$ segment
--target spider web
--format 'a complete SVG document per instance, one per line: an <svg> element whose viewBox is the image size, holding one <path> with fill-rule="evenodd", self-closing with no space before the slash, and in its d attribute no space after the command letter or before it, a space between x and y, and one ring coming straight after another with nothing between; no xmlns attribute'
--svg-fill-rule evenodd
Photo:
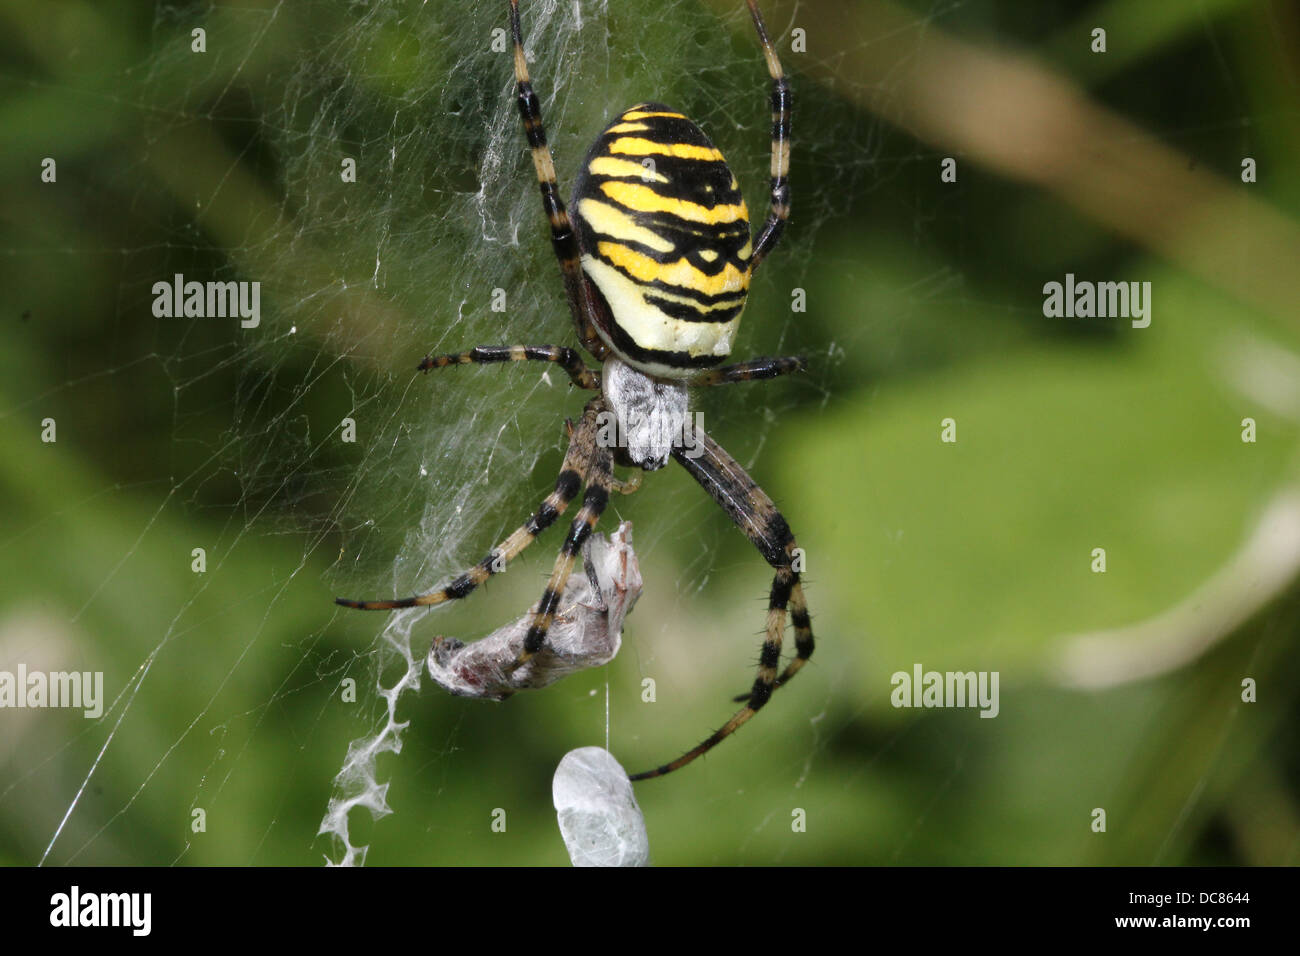
<svg viewBox="0 0 1300 956"><path fill-rule="evenodd" d="M602 743L632 772L674 757L720 725L752 678L770 570L682 469L668 468L610 506L603 527L630 520L645 588L616 660L500 706L441 694L420 673L435 635L473 640L515 620L539 597L562 533L554 530L469 600L426 612L367 614L334 608L331 598L403 596L445 583L518 525L550 489L583 395L537 364L414 372L423 354L486 344L575 343L513 100L505 2L232 2L0 5L0 260L10 323L0 358L0 670L102 671L107 699L98 720L68 709L0 711L0 861L30 863L563 863L548 781L564 752ZM1284 174L1294 134L1294 19L1275 4L1075 4L773 2L767 16L794 89L793 214L788 235L757 276L733 356L807 353L813 371L790 380L705 390L694 399L708 430L773 494L809 553L808 598L825 646L792 689L705 761L636 791L659 862L1286 862L1295 860L1293 693L1295 592L1243 629L1182 670L1094 695L1064 690L1043 673L1063 637L1124 647L1087 664L1172 666L1121 622L1156 637L1245 582L1253 601L1275 600L1236 551L1278 573L1297 558L1246 546L1255 521L1294 527L1294 188ZM630 103L657 99L690 114L726 154L759 221L768 173L768 77L741 0L523 2L523 29L564 192L596 131ZM891 670L960 657L1021 675L998 720L898 711L887 700ZM1149 334L1043 317L1042 281L1083 273L1155 280L1160 313ZM155 282L259 281L261 323L155 316ZM956 410L989 423L974 458L934 458L933 421ZM1067 553L1102 515L1127 556L1102 580ZM1110 840L1098 839L1078 811L1106 799L1129 804ZM1202 210L1200 230L1168 230L1150 208ZM1096 14L1116 15L1107 55L1089 49ZM1239 675L1259 673L1260 703L1238 701ZM1234 427L1259 414L1260 443L1237 442ZM960 160L957 183L934 175L949 152ZM1244 156L1259 158L1260 182L1239 180ZM56 158L57 184L36 178Z"/></svg>
<svg viewBox="0 0 1300 956"><path fill-rule="evenodd" d="M422 355L496 343L574 343L513 99L510 54L494 49L494 31L506 29L505 3L314 2L158 5L148 12L148 47L99 73L56 73L36 90L106 112L121 132L107 160L72 194L125 221L115 247L89 250L66 240L54 252L103 262L112 354L74 357L63 371L12 402L9 420L60 404L69 430L117 388L140 384L142 426L164 436L166 462L121 450L113 478L75 487L65 505L49 505L4 546L21 550L39 525L121 504L125 547L97 554L69 618L34 609L6 646L45 660L103 663L89 648L98 633L127 665L107 665L104 718L45 730L0 789L0 805L30 828L11 839L14 858L55 863L365 861L367 839L383 837L355 807L387 815L396 754L418 733L420 770L495 747L490 766L542 780L568 746L521 758L538 739L491 738L503 719L485 703L431 702L417 691L425 654L435 632L472 638L515 617L536 598L559 539L549 535L468 607L369 616L331 608L331 596L384 597L428 590L467 567L527 515L549 488L563 448L562 420L582 407L564 375L529 365L413 374ZM724 13L688 0L655 5L531 0L522 4L526 44L565 194L590 139L618 109L658 98L690 114L728 155L757 221L767 211L767 74L742 5ZM681 472L613 505L607 518L632 517L651 601L628 621L627 687L656 662L663 641L685 656L718 621L697 616L717 575L744 580L716 600L739 600L754 624L734 638L724 680L747 686L768 570ZM824 127L833 107L799 95L798 63L783 53L796 93L796 213L786 240L755 285L735 357L831 349L802 339L790 302L822 224L871 173L875 131L869 121L840 117L841 143L799 138L800 123ZM701 397L706 426L748 467L759 468L773 421L795 404L827 400L816 373L802 383L742 386ZM262 317L256 329L217 319L152 319L152 284L180 272L187 279L260 281ZM406 812L436 816L457 796L435 781ZM288 735L294 744L283 782L264 779L265 754ZM572 747L609 734L606 707L591 703ZM696 741L673 737L649 741L667 759ZM239 856L223 853L215 834L233 826ZM157 837L146 821L165 813L172 836ZM106 34L130 31L126 19L91 24ZM315 805L324 838L297 825L311 813ZM189 572L192 548L205 549L206 571ZM193 28L206 29L206 53L191 51ZM356 160L356 183L341 181L342 160ZM787 22L768 24L788 50ZM358 703L339 702L350 679Z"/></svg>

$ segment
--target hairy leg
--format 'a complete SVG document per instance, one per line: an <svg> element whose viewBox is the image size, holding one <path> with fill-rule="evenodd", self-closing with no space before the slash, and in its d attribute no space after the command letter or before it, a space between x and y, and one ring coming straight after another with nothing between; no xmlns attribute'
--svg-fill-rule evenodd
<svg viewBox="0 0 1300 956"><path fill-rule="evenodd" d="M786 356L782 357L761 357L737 364L723 366L700 374L687 383L692 386L709 386L747 381L772 379L782 375L806 370L806 360L801 356Z"/></svg>
<svg viewBox="0 0 1300 956"><path fill-rule="evenodd" d="M475 364L488 364L504 362L539 361L557 364L563 368L575 385L587 390L599 390L599 382L595 373L585 365L577 351L565 346L541 345L530 346L516 345L512 346L479 346L464 352L425 357L417 367L417 371L425 372L454 365Z"/></svg>
<svg viewBox="0 0 1300 956"><path fill-rule="evenodd" d="M776 570L770 592L764 641L761 649L757 675L743 707L707 739L672 762L632 776L632 780L650 779L675 771L705 753L734 732L767 703L773 691L796 673L813 654L814 644L811 623L795 563L795 539L786 521L770 499L726 451L702 431L698 436L699 458L688 458L682 449L674 450L674 457L718 502ZM796 633L796 657L781 675L777 675L788 607L794 621Z"/></svg>
<svg viewBox="0 0 1300 956"><path fill-rule="evenodd" d="M559 605L564 586L573 570L576 558L595 527L608 502L613 463L611 450L597 443L592 452L582 506L573 521L568 535L558 555L550 577L526 635L523 649L511 668L517 668L541 650Z"/></svg>
<svg viewBox="0 0 1300 956"><path fill-rule="evenodd" d="M596 417L605 405L597 398L589 402L578 425L573 428L567 452L554 489L533 515L478 563L440 590L402 599L364 601L336 598L335 603L345 607L364 610L382 610L433 605L466 597L491 576L505 570L506 564L521 552L561 515L579 491L590 465L596 445Z"/></svg>

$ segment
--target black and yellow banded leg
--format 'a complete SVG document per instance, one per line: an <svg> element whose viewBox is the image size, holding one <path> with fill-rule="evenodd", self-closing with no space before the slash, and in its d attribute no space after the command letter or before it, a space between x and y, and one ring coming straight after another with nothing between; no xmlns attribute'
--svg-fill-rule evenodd
<svg viewBox="0 0 1300 956"><path fill-rule="evenodd" d="M562 515L581 488L591 462L596 444L596 418L605 405L598 397L587 404L581 419L572 432L567 452L553 491L528 520L488 553L480 562L456 578L443 589L403 599L363 601L336 598L335 603L341 606L363 610L384 610L433 605L466 597L491 576L505 570L506 565Z"/></svg>
<svg viewBox="0 0 1300 956"><path fill-rule="evenodd" d="M805 371L807 367L805 359L801 356L786 356L782 357L762 357L737 364L720 367L703 373L690 380L689 385L696 386L708 386L746 381L771 379L786 374Z"/></svg>
<svg viewBox="0 0 1300 956"><path fill-rule="evenodd" d="M597 443L592 453L582 505L574 520L556 561L525 638L523 649L510 668L510 672L519 667L540 651L545 644L547 634L557 612L565 584L568 580L584 543L588 540L608 502L612 477L613 460L611 450Z"/></svg>
<svg viewBox="0 0 1300 956"><path fill-rule="evenodd" d="M777 246L790 212L790 193L789 180L791 121L791 91L774 46L770 40L756 0L747 1L772 80L771 95L772 125L771 131L770 194L770 211L754 247L751 260L751 272Z"/></svg>
<svg viewBox="0 0 1300 956"><path fill-rule="evenodd" d="M790 615L795 634L796 655L777 679L774 689L787 683L804 665L814 652L815 643L811 625L811 620L801 583L796 577L790 600Z"/></svg>
<svg viewBox="0 0 1300 956"><path fill-rule="evenodd" d="M813 654L815 643L811 627L811 620L797 573L789 597L789 609L791 621L795 632L795 641L796 653L784 670L775 680L772 686L773 692L787 683L804 665ZM752 691L732 697L733 702L742 702L750 699Z"/></svg>
<svg viewBox="0 0 1300 956"><path fill-rule="evenodd" d="M575 385L588 390L599 390L599 382L594 372L586 367L577 351L569 347L547 345L531 346L516 345L512 346L480 346L464 352L425 357L417 366L417 370L422 372L454 365L531 361L539 361L557 364L563 368Z"/></svg>
<svg viewBox="0 0 1300 956"><path fill-rule="evenodd" d="M510 0L510 14L518 106L541 192L543 207L549 222L553 247L561 269L567 299L579 338L585 348L599 359L606 355L607 349L597 333L587 304L580 263L580 252L576 236L559 191L552 154L548 145L539 99L532 86L526 62L517 0Z"/></svg>
<svg viewBox="0 0 1300 956"><path fill-rule="evenodd" d="M698 435L696 448L703 451L695 458L688 458L682 449L674 449L674 457L716 500L776 570L770 592L764 641L761 649L757 674L750 692L742 698L747 702L731 719L700 744L672 762L631 777L634 781L662 776L688 764L732 734L766 704L774 690L793 676L813 654L814 643L809 616L795 564L795 539L785 519L743 468L703 431ZM794 619L796 635L796 655L784 672L777 676L788 609Z"/></svg>
<svg viewBox="0 0 1300 956"><path fill-rule="evenodd" d="M653 770L631 775L630 780L635 781L659 777L683 767L710 750L733 733L757 713L767 702L778 684L777 668L780 661L787 606L793 585L797 580L797 574L787 567L778 569L771 588L765 638L761 649L757 675L750 693L736 699L747 702L730 720L694 748L675 760Z"/></svg>

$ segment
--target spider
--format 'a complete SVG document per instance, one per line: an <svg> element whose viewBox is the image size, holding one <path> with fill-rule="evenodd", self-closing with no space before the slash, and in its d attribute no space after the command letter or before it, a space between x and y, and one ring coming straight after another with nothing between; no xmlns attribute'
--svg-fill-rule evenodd
<svg viewBox="0 0 1300 956"><path fill-rule="evenodd" d="M561 198L537 97L527 72L517 0L509 0L517 99L578 340L600 367L590 369L573 347L552 345L480 346L465 352L426 357L416 368L423 372L452 365L537 361L560 365L577 387L596 392L570 430L568 448L553 491L524 523L477 564L439 590L401 600L335 601L351 609L380 610L432 605L466 597L557 521L585 485L583 498L530 623L515 669L542 649L576 559L614 492L631 493L639 484L639 470L626 482L613 477L613 464L653 472L674 458L719 504L775 569L757 675L741 709L706 740L671 762L630 778L637 781L671 773L707 752L751 718L812 656L815 641L795 559L795 540L783 515L731 455L697 428L688 442L688 388L771 378L805 369L802 357L766 357L726 366L754 270L778 243L789 215L790 89L755 0L746 0L772 81L770 210L756 240L751 240L748 213L736 179L712 141L685 115L657 103L641 103L617 115L590 148L574 187L571 219ZM788 609L795 633L796 656L778 673Z"/></svg>

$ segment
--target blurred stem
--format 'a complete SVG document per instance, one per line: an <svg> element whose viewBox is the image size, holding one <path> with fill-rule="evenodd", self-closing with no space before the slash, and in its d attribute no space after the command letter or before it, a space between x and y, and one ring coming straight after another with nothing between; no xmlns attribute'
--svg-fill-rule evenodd
<svg viewBox="0 0 1300 956"><path fill-rule="evenodd" d="M1155 140L1150 133L1090 100L1080 87L1023 53L987 49L954 37L933 22L889 2L844 3L831 0L765 3L768 21L789 72L816 80L827 90L886 119L939 150L1053 194L1087 217L1197 275L1294 329L1300 297L1300 226L1250 193L1251 187L1207 169L1198 169L1192 158ZM792 53L786 34L791 25L807 30L809 54ZM721 16L737 13L732 0L707 0ZM734 29L750 29L745 19L730 17ZM819 42L838 53L817 55ZM799 131L796 111L796 155Z"/></svg>
<svg viewBox="0 0 1300 956"><path fill-rule="evenodd" d="M1287 722L1295 704L1297 659L1292 631L1300 611L1300 587L1293 587L1284 597L1262 609L1251 621L1190 671L1169 679L1172 695L1161 712L1151 716L1152 733L1134 756L1132 768L1120 778L1125 781L1119 793L1098 796L1108 815L1108 834L1098 836L1084 863L1175 865L1185 861L1192 841L1213 813L1230 807L1235 795L1254 789L1262 752L1279 740L1287 744ZM1295 849L1294 843L1274 846L1264 862L1276 865ZM1257 702L1242 702L1243 678L1257 680ZM1285 818L1260 825L1287 829ZM1118 849L1110 840L1121 839Z"/></svg>
<svg viewBox="0 0 1300 956"><path fill-rule="evenodd" d="M1086 689L1100 689L1159 676L1190 663L1242 627L1263 607L1296 585L1300 570L1300 485L1286 487L1266 505L1248 541L1215 574L1179 603L1151 618L1129 626L1066 637L1058 642L1061 648L1055 676L1064 686Z"/></svg>

